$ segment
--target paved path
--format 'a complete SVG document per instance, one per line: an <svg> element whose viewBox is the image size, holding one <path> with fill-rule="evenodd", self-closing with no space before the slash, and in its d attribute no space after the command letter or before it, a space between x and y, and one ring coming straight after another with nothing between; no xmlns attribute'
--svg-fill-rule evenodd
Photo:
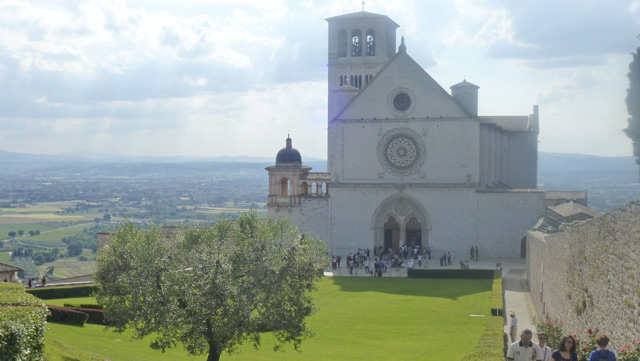
<svg viewBox="0 0 640 361"><path fill-rule="evenodd" d="M469 267L472 269L495 269L496 263L501 262L503 269L503 286L505 302L505 312L507 315L507 322L504 329L506 334L509 335L509 327L510 317L508 316L511 311L515 312L518 319L518 337L522 330L529 328L534 334L534 341L537 341L536 332L534 321L536 314L530 294L527 289L526 282L526 261L523 259L509 259L505 260L495 259L483 259L479 261L469 261ZM438 259L432 259L423 261L423 268L436 269L458 269L460 260L452 260L452 266L440 267ZM383 277L406 277L407 273L406 268L402 268L399 270L389 270L383 274ZM348 267L345 267L343 259L342 266L335 271L325 272L326 275L345 276L350 276ZM354 272L353 276L365 277L370 275L365 272L363 267Z"/></svg>

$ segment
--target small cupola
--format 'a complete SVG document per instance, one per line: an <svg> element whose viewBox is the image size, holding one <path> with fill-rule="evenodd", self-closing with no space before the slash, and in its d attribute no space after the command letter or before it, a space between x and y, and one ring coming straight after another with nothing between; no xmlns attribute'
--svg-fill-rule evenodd
<svg viewBox="0 0 640 361"><path fill-rule="evenodd" d="M302 163L301 156L300 152L296 149L292 147L292 141L289 135L286 141L286 147L281 149L277 154L276 159L276 165L299 165Z"/></svg>

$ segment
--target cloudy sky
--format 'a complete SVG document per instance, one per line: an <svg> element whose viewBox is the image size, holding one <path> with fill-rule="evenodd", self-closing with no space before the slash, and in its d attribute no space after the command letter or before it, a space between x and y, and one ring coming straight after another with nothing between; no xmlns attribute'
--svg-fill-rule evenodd
<svg viewBox="0 0 640 361"><path fill-rule="evenodd" d="M178 155L211 157L225 155L276 156L290 130L295 147L306 157L326 158L326 128L327 24L325 18L362 10L361 0L127 0L64 1L60 0L0 0L0 149L16 152L43 154L82 152L161 156ZM405 36L408 53L446 89L465 78L480 87L480 115L527 115L535 103L541 107L540 151L618 156L631 155L631 142L622 132L628 117L624 101L630 53L640 46L640 0L517 0L367 0L365 10L386 15L401 25L397 34Z"/></svg>

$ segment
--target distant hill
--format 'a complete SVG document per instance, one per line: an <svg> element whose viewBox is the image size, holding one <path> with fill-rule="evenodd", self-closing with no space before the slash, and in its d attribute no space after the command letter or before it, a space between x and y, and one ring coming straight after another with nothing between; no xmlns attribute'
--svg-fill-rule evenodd
<svg viewBox="0 0 640 361"><path fill-rule="evenodd" d="M44 155L17 153L0 150L0 174L13 173L44 168L66 167L81 165L85 167L94 165L115 164L154 164L211 163L255 163L261 166L274 165L275 157L243 156L197 157L174 156L170 157L132 156L126 156L97 153L73 153L61 155ZM552 177L578 177L582 179L590 178L603 179L601 178L616 179L626 183L637 183L639 172L634 157L608 157L579 154L549 153L539 152L538 170L539 178ZM313 171L322 172L326 171L326 160L315 158L303 158L304 164L312 167Z"/></svg>

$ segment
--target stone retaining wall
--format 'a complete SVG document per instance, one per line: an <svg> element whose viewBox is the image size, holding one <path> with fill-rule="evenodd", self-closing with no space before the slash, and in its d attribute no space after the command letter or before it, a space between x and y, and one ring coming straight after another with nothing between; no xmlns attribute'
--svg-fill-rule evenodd
<svg viewBox="0 0 640 361"><path fill-rule="evenodd" d="M561 320L564 324L564 331L584 338L588 328L599 328L611 337L614 351L623 345L640 339L640 199L613 211L581 223L575 223L562 232L550 235L539 232L529 232L527 239L528 249L527 266L529 287L539 317L547 311L552 318Z"/></svg>

